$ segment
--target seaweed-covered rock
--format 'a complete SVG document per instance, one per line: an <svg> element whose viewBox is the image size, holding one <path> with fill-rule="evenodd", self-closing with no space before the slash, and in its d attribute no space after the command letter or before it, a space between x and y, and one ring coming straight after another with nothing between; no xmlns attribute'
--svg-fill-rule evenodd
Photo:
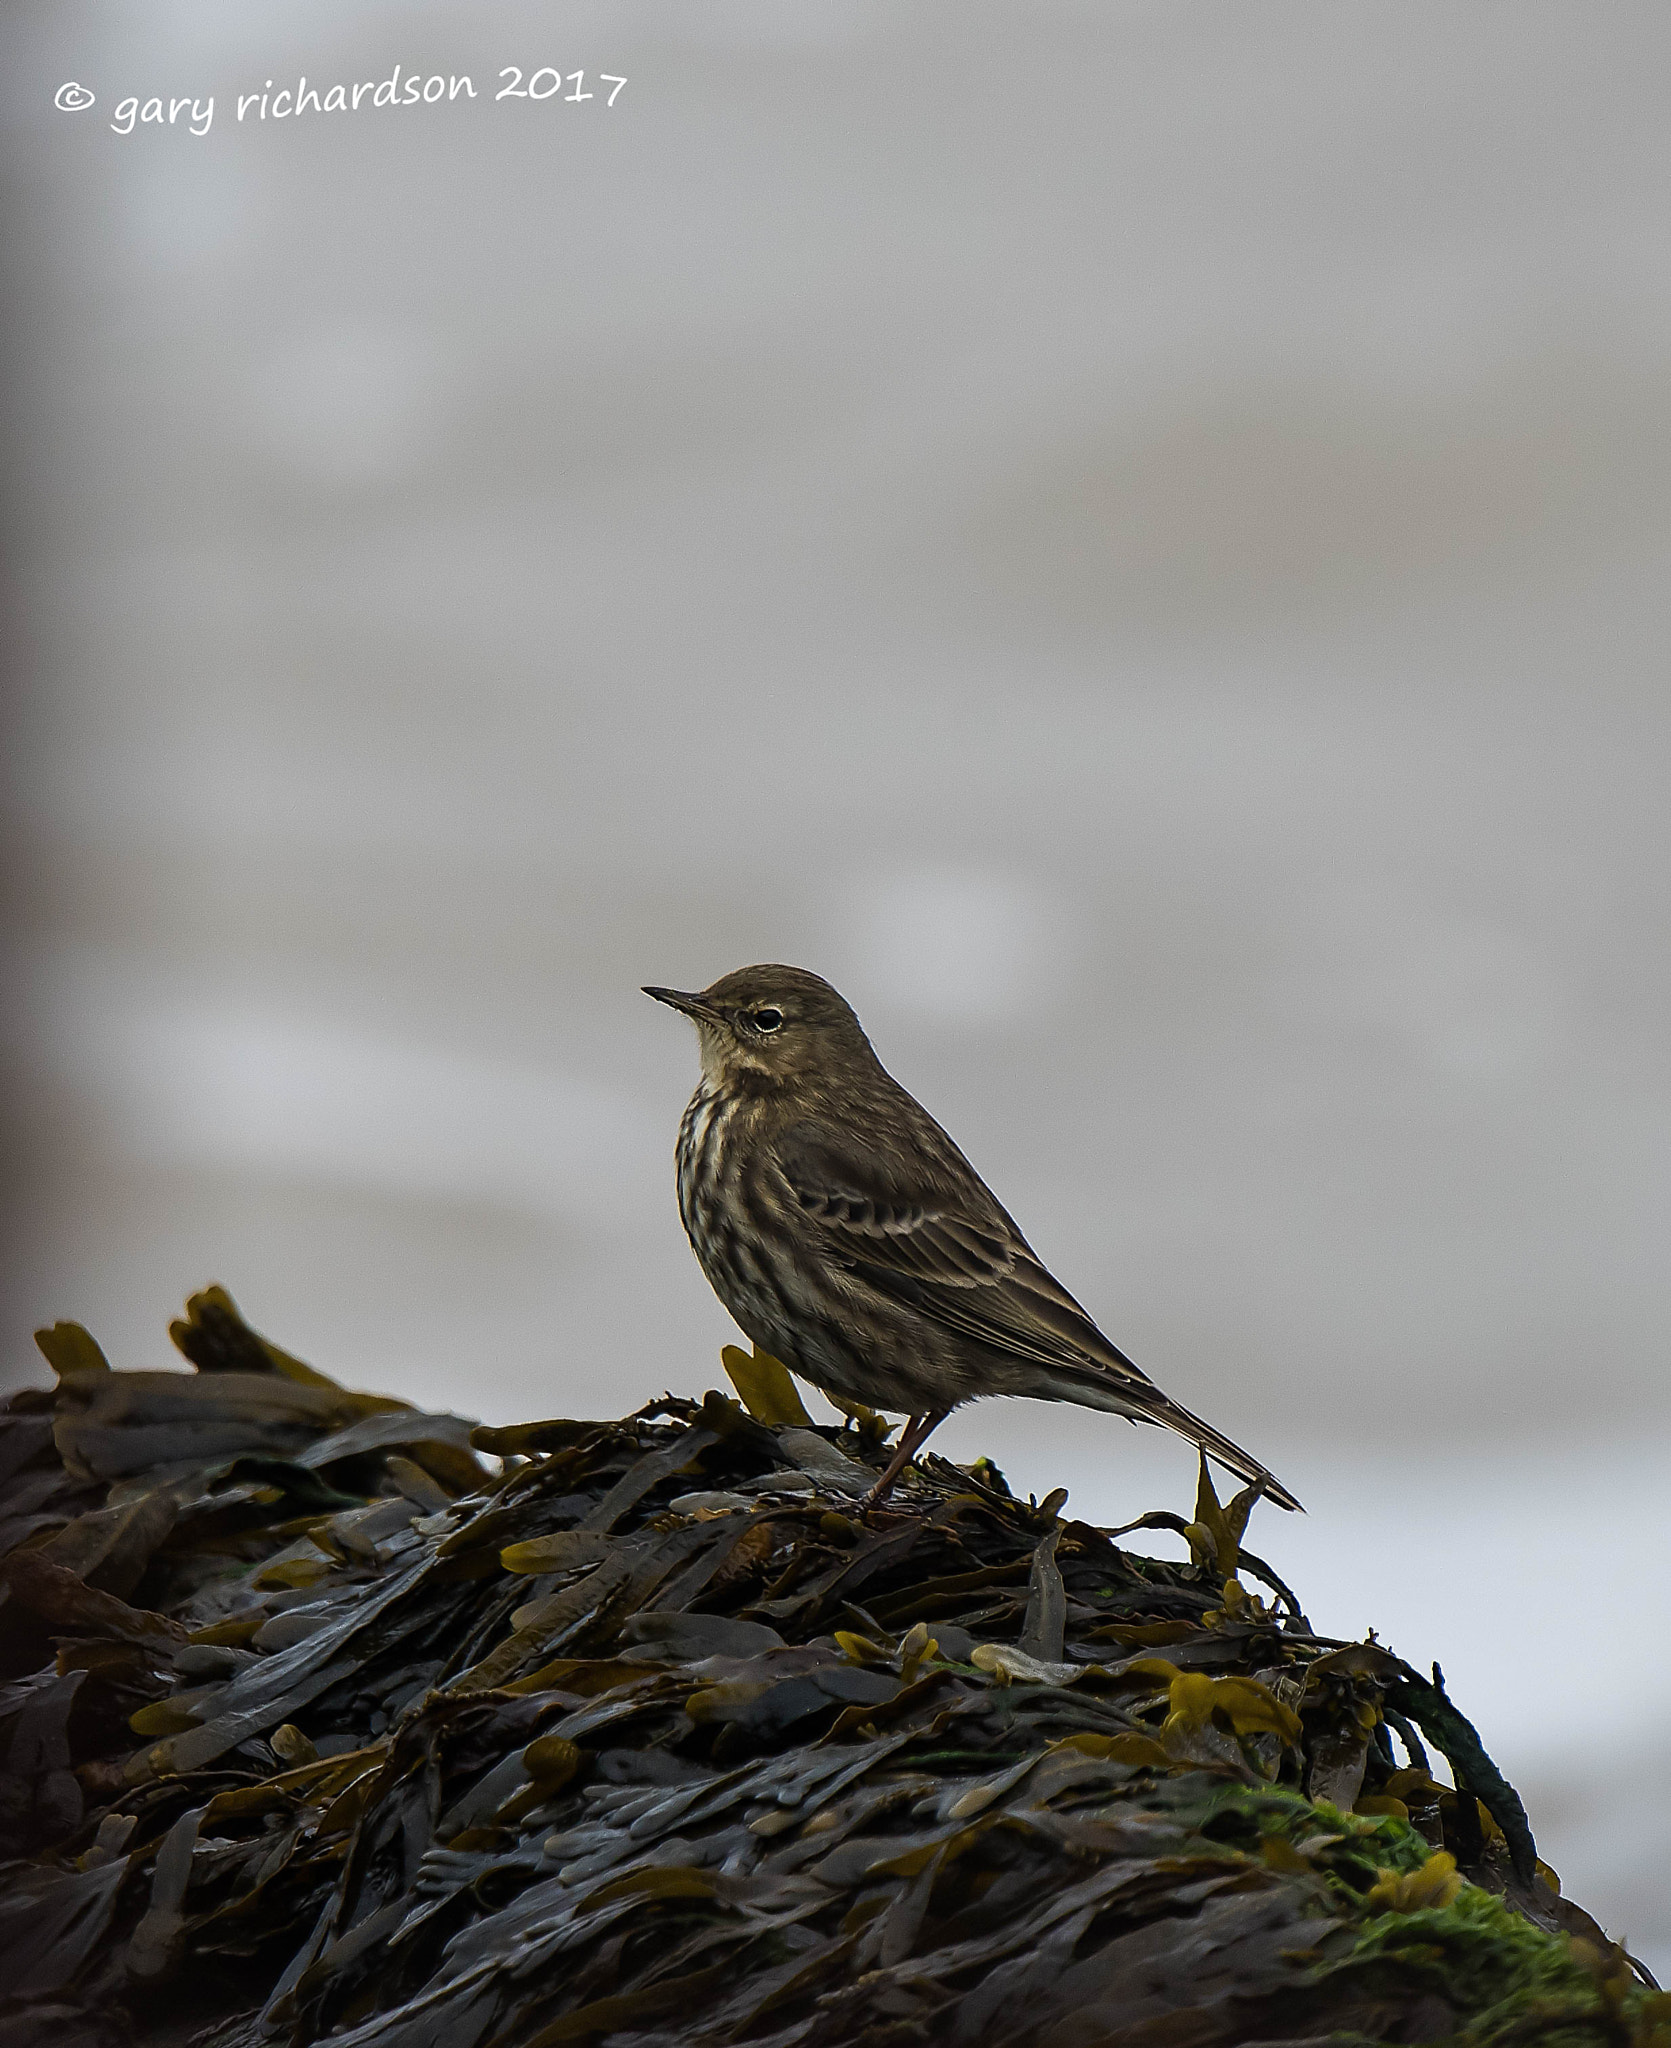
<svg viewBox="0 0 1671 2048"><path fill-rule="evenodd" d="M173 1333L196 1373L115 1373L78 1325L41 1333L59 1386L15 1395L0 1417L0 2045L57 2048L129 2040L370 2048L555 2048L555 2043L1014 2044L1014 2048L1203 2048L1244 2041L1601 2041L1671 2047L1671 2004L1552 1882L1516 1797L1444 1690L1377 1645L1319 1638L1288 1588L1242 1544L1255 1489L1221 1505L1203 1468L1195 1511L1105 1531L1010 1494L996 1468L926 1460L868 1517L861 1501L886 1453L878 1417L817 1429L774 1360L725 1353L741 1397L667 1398L621 1421L551 1420L496 1430L343 1389L250 1331L223 1290L206 1290ZM1160 1525L1185 1535L1189 1564L1146 1559L1118 1539Z"/></svg>

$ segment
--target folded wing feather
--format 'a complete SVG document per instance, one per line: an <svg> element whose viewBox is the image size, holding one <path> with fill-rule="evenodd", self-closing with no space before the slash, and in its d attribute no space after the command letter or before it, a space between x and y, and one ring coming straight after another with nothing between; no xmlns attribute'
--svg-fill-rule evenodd
<svg viewBox="0 0 1671 2048"><path fill-rule="evenodd" d="M802 1122L785 1133L776 1150L777 1162L800 1209L822 1229L832 1258L869 1284L964 1337L1048 1368L1099 1372L1119 1381L1147 1384L1147 1376L1106 1339L1078 1302L1046 1270L1008 1217L965 1165L969 1194L936 1185L931 1161L920 1188L889 1184L889 1170L876 1155L862 1152L825 1126Z"/></svg>

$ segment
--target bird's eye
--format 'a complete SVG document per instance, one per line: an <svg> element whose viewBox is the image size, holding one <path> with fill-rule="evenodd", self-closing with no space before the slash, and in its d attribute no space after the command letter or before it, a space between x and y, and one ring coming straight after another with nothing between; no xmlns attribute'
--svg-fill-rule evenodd
<svg viewBox="0 0 1671 2048"><path fill-rule="evenodd" d="M758 1031L768 1034L775 1032L782 1026L784 1020L781 1010L769 1007L755 1011L752 1015L752 1022Z"/></svg>

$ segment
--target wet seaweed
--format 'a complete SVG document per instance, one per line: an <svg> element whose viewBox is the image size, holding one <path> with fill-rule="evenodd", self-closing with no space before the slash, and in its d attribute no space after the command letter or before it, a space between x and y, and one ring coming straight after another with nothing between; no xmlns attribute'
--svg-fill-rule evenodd
<svg viewBox="0 0 1671 2048"><path fill-rule="evenodd" d="M553 2048L564 2041L883 2048L923 2041L1047 2048L1280 2041L1599 2041L1671 2048L1671 2005L1539 1864L1525 1809L1446 1690L1378 1645L1318 1636L1289 1589L1243 1545L1258 1489L1221 1504L1203 1465L1194 1510L1107 1531L1010 1492L996 1467L927 1459L868 1517L860 1504L887 1452L879 1417L818 1428L776 1361L727 1350L733 1395L667 1396L629 1417L487 1428L343 1388L250 1330L223 1289L206 1289L172 1330L192 1373L117 1372L76 1324L41 1333L58 1386L16 1394L0 1414L0 2042L200 2041L204 2048ZM1162 1525L1186 1537L1187 1563L1142 1557L1120 1539Z"/></svg>

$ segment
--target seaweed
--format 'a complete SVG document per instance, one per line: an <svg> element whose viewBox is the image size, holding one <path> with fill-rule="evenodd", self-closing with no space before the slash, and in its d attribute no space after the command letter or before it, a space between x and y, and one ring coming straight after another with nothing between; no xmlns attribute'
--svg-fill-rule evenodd
<svg viewBox="0 0 1671 2048"><path fill-rule="evenodd" d="M1018 1501L994 1465L922 1460L878 1511L861 1504L888 1451L880 1417L815 1426L777 1361L727 1348L732 1394L664 1398L620 1420L557 1418L497 1429L345 1389L250 1329L221 1288L195 1296L172 1331L192 1373L121 1373L74 1323L41 1334L58 1386L16 1394L0 1414L0 2041L111 2044L136 2033L213 2048L553 2048L564 2041L879 2048L924 2041L1045 2048L1264 2041L1594 2041L1671 2048L1671 2004L1539 1864L1525 1810L1446 1691L1377 1644L1326 1639L1244 1541L1258 1489L1220 1504L1203 1463L1194 1510L1108 1531L1067 1516L1065 1493ZM1120 1539L1162 1525L1186 1536L1187 1563L1142 1557Z"/></svg>

